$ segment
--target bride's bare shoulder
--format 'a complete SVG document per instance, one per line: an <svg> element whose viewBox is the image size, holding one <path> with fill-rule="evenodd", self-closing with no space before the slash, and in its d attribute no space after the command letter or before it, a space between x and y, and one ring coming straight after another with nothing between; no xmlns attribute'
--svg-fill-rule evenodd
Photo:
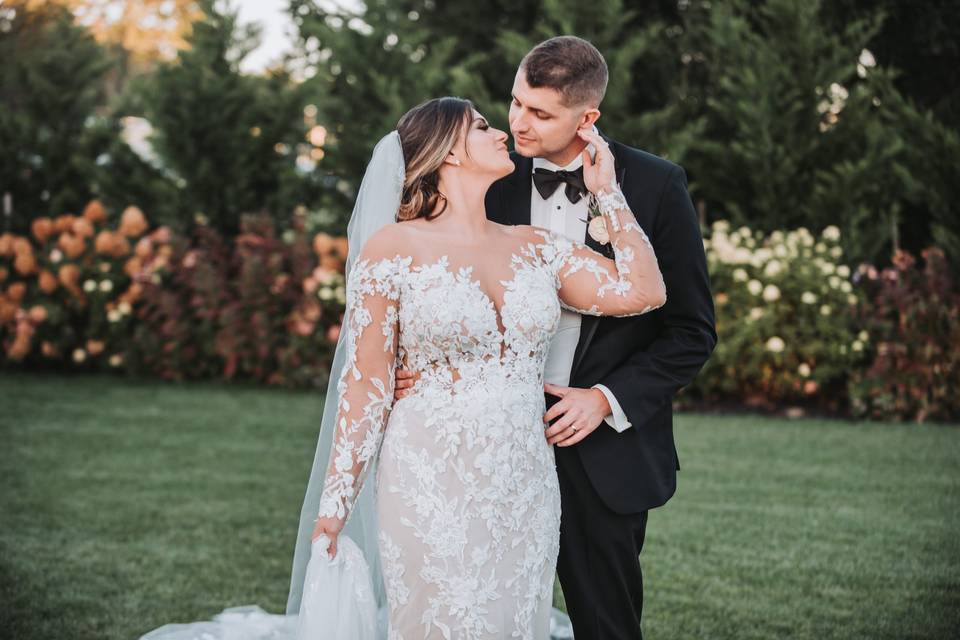
<svg viewBox="0 0 960 640"><path fill-rule="evenodd" d="M367 240L361 252L361 256L370 259L393 258L399 256L406 256L409 250L411 237L411 230L409 225L401 222L387 224L376 231Z"/></svg>

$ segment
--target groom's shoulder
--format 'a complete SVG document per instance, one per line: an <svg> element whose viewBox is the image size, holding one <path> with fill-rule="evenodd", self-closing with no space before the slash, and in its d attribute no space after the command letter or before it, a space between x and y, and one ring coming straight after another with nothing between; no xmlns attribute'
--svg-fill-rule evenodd
<svg viewBox="0 0 960 640"><path fill-rule="evenodd" d="M612 139L614 153L621 165L631 171L640 171L648 175L667 177L682 169L679 165L667 159L644 150L627 145Z"/></svg>

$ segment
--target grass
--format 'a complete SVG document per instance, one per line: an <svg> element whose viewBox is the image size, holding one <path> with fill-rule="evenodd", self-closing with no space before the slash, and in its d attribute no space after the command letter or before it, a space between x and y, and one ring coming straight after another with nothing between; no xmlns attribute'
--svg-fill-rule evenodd
<svg viewBox="0 0 960 640"><path fill-rule="evenodd" d="M257 604L272 612L284 611L298 513L312 460L323 400L320 394L212 384L179 385L98 377L20 375L0 374L0 603L0 636L14 638L131 639L161 624L206 619L230 605ZM791 421L763 417L686 414L677 417L675 427L683 469L678 493L666 507L651 512L642 563L645 577L644 629L646 638L953 638L960 627L960 431L956 427L850 423L813 419Z"/></svg>

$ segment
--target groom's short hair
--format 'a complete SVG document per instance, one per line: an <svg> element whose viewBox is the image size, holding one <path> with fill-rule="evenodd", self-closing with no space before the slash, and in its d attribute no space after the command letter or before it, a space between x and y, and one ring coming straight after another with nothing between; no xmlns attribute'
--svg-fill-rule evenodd
<svg viewBox="0 0 960 640"><path fill-rule="evenodd" d="M598 107L604 96L608 80L608 69L602 54L589 41L573 36L558 36L542 42L528 52L521 62L519 67L525 72L527 84L534 88L548 87L561 93L563 103L567 106L580 106L586 104Z"/></svg>

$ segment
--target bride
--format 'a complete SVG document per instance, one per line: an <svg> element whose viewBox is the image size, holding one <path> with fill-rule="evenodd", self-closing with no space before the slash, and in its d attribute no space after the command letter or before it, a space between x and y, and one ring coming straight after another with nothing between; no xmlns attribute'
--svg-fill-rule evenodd
<svg viewBox="0 0 960 640"><path fill-rule="evenodd" d="M552 448L544 436L543 368L562 305L585 315L641 315L664 304L666 292L651 244L633 216L615 180L612 154L596 132L582 128L580 135L595 148L595 158L585 150L583 180L592 197L591 216L612 245L613 260L556 233L529 226L503 226L486 219L483 196L494 181L513 172L504 132L490 127L468 100L441 97L412 108L375 148L348 228L347 305L331 378L321 434L302 514L286 615L271 615L256 607L229 608L211 622L168 625L143 636L143 640L200 638L465 639L549 639L555 566L559 545L560 498ZM407 395L393 402L395 368L418 370L419 378ZM370 477L374 492L360 490Z"/></svg>

